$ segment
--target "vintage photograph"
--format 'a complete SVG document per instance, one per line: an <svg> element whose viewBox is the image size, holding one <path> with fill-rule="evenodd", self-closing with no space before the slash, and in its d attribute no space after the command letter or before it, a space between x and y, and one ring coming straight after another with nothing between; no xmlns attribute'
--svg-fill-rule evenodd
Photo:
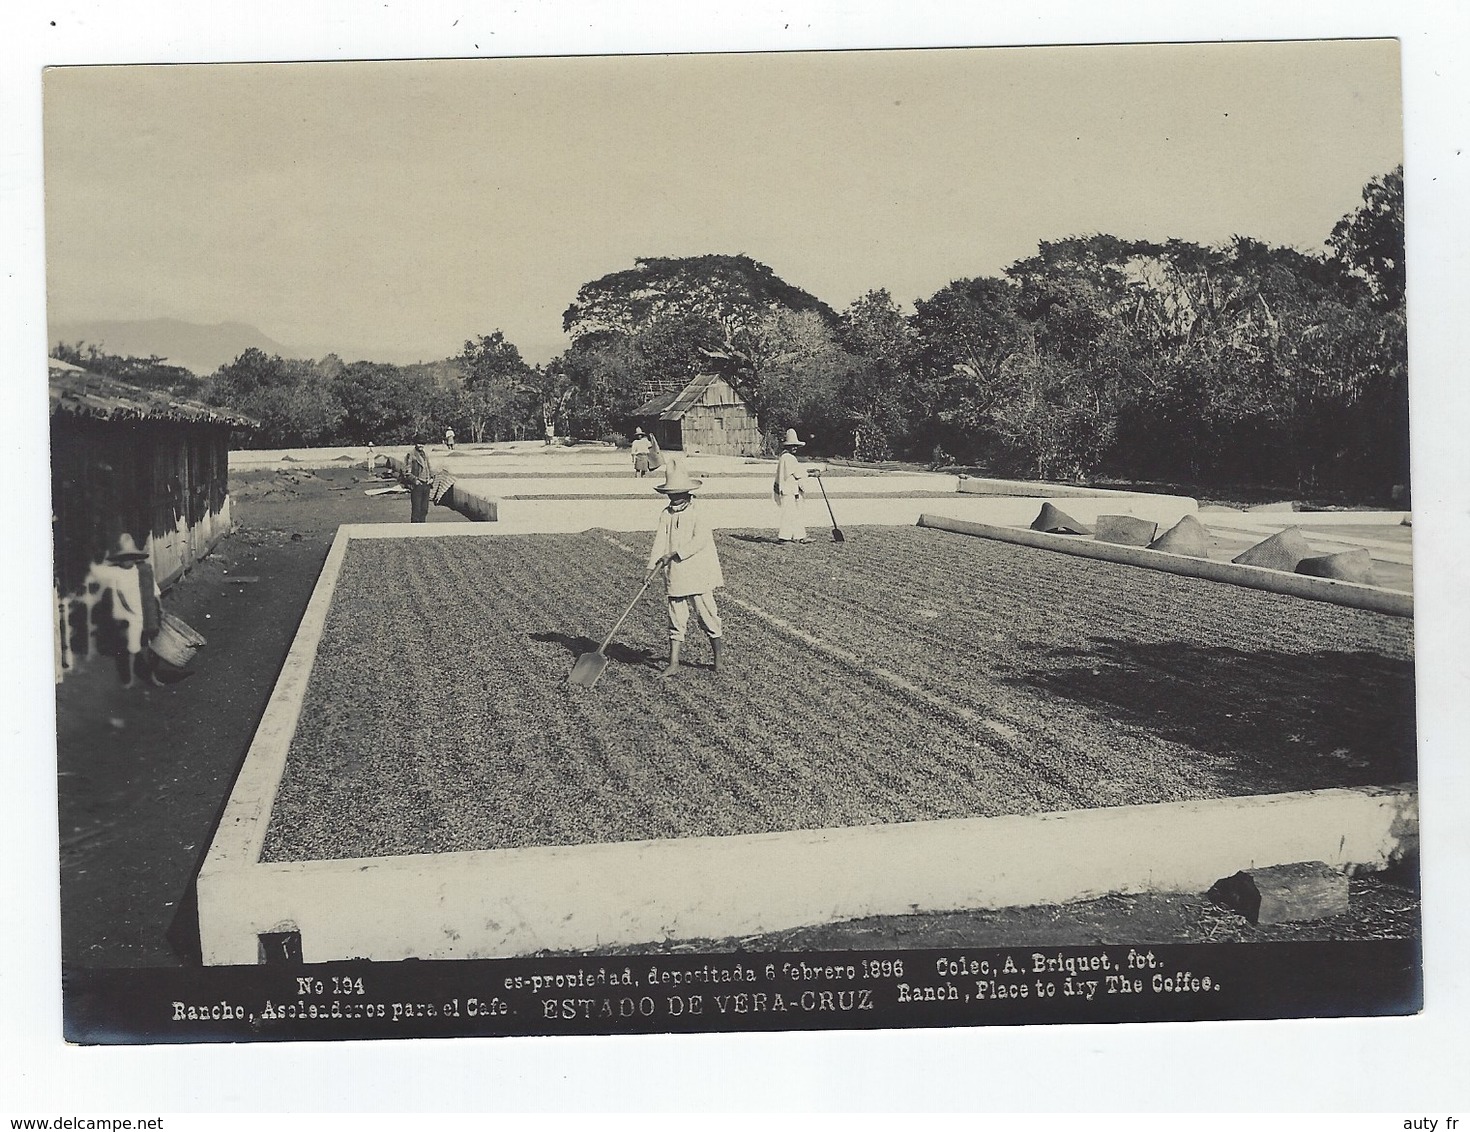
<svg viewBox="0 0 1470 1132"><path fill-rule="evenodd" d="M1054 47L55 67L44 72L44 178L63 1032L81 1044L879 1028L1412 1015L1423 1007L1401 48L1392 38Z"/></svg>

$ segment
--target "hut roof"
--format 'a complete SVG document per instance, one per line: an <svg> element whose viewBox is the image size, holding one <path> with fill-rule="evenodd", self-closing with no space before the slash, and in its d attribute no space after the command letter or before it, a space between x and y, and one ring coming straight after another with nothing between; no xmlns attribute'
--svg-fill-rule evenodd
<svg viewBox="0 0 1470 1132"><path fill-rule="evenodd" d="M260 422L228 409L219 409L188 400L174 400L162 391L145 389L108 376L96 374L57 359L48 359L51 414L115 421L136 421L141 420L215 424L237 428L256 429Z"/></svg>
<svg viewBox="0 0 1470 1132"><path fill-rule="evenodd" d="M710 386L721 379L718 374L708 373L696 377L681 389L677 389L663 393L634 410L632 416L640 418L656 417L663 420L678 420L691 409L697 406Z"/></svg>

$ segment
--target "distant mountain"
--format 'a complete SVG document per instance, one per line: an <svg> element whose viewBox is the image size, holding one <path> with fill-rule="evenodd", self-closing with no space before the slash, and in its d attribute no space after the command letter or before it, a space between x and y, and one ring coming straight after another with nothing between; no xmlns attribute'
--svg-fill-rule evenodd
<svg viewBox="0 0 1470 1132"><path fill-rule="evenodd" d="M202 325L169 318L129 321L98 320L57 323L49 328L49 343L54 346L59 340L71 344L80 340L109 354L123 356L160 356L201 376L207 376L224 364L231 362L248 348L255 347L268 354L290 357L301 356L288 347L274 341L254 326L236 322Z"/></svg>

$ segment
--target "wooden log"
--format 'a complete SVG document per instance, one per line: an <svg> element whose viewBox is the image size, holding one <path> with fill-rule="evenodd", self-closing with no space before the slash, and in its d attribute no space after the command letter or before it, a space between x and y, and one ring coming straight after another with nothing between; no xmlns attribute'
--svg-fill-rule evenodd
<svg viewBox="0 0 1470 1132"><path fill-rule="evenodd" d="M1243 915L1253 923L1266 924L1329 918L1349 911L1349 891L1347 876L1320 860L1241 871L1216 882L1207 895L1210 899Z"/></svg>

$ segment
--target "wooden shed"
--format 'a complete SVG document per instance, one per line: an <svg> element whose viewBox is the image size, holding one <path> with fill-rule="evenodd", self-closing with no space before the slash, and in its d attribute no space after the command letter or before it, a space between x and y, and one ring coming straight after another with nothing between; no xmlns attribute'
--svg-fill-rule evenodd
<svg viewBox="0 0 1470 1132"><path fill-rule="evenodd" d="M258 428L257 422L232 412L176 399L51 359L49 368L51 471L55 592L60 612L58 651L61 668L90 650L90 576L125 532L146 552L158 583L165 587L191 568L232 528L227 462L233 432Z"/></svg>
<svg viewBox="0 0 1470 1132"><path fill-rule="evenodd" d="M681 387L667 391L651 399L633 412L634 422L656 437L661 448L691 453L756 456L761 454L762 439L756 415L728 382L716 374L703 374Z"/></svg>

